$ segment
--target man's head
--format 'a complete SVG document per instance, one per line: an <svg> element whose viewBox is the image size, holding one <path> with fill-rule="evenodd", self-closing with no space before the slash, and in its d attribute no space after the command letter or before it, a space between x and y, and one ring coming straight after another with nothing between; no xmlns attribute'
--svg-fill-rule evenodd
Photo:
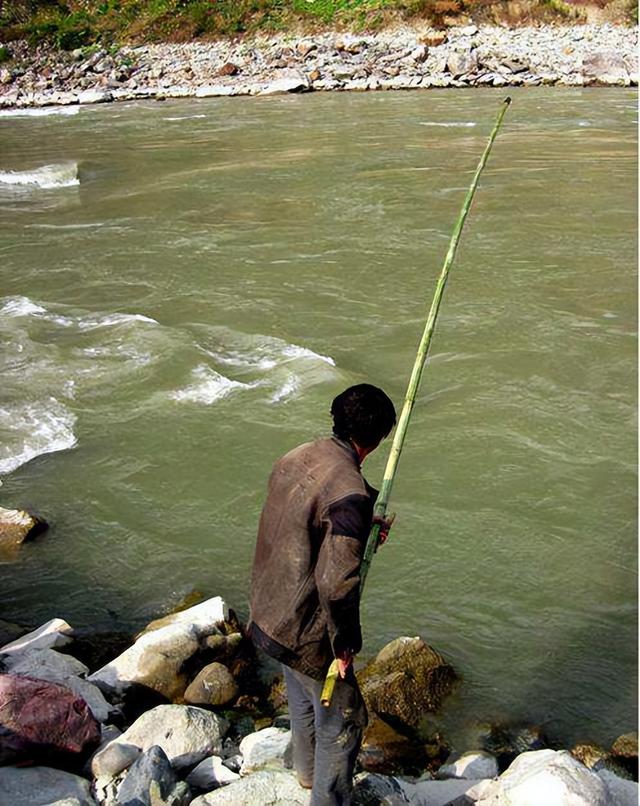
<svg viewBox="0 0 640 806"><path fill-rule="evenodd" d="M334 399L331 406L331 414L333 418L333 434L339 438L351 442L370 453L390 432L396 421L396 413L392 402L382 390L370 384L359 384L348 388Z"/></svg>

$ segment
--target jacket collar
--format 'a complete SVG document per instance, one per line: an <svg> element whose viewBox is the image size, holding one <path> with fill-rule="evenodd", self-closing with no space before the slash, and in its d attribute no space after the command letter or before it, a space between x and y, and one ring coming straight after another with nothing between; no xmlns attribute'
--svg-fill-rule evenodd
<svg viewBox="0 0 640 806"><path fill-rule="evenodd" d="M332 435L330 439L337 445L352 457L355 464L359 469L361 465L358 454L355 449L351 443L341 439L334 435Z"/></svg>

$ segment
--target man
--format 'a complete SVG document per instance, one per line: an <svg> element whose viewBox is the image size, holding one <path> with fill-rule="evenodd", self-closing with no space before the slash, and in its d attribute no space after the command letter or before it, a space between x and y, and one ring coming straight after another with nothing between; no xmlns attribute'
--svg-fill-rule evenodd
<svg viewBox="0 0 640 806"><path fill-rule="evenodd" d="M302 786L312 789L311 806L328 806L350 803L353 771L367 716L351 663L362 644L359 614L360 565L370 528L376 492L366 482L359 471L363 461L393 429L396 417L392 402L382 390L364 383L346 390L332 402L333 436L298 446L276 462L270 477L267 497L260 520L251 583L251 609L249 631L255 645L283 664L291 720L294 768ZM324 678L332 659L338 659L339 677L331 704L327 709L320 701Z"/></svg>

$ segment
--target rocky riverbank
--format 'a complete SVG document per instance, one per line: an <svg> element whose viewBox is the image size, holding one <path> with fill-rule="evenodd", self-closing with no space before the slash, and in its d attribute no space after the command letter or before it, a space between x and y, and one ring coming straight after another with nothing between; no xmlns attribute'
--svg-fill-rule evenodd
<svg viewBox="0 0 640 806"><path fill-rule="evenodd" d="M110 51L81 49L68 52L54 51L43 45L32 49L24 42L6 44L8 58L0 67L0 107L20 107L77 104L153 98L210 97L338 90L349 91L423 89L438 87L495 87L548 85L583 86L594 85L617 86L638 85L637 29L604 24L507 29L498 27L467 25L442 31L426 28L402 28L370 35L328 33L299 38L289 35L205 43L147 45Z"/></svg>
<svg viewBox="0 0 640 806"><path fill-rule="evenodd" d="M104 648L113 644L113 636L81 637L62 619L55 619L36 630L4 643L19 628L0 622L0 714L0 806L38 806L55 803L78 806L213 806L217 804L308 804L309 792L299 786L289 763L290 732L282 681L277 665L256 656L241 624L218 596L152 622L114 658ZM400 637L389 644L357 675L371 716L359 760L354 802L361 805L410 803L426 806L529 804L592 806L637 804L637 734L622 735L609 750L582 744L569 751L548 748L541 730L531 726L479 726L477 747L453 749L442 735L428 732L429 715L437 711L458 681L448 661L420 638Z"/></svg>

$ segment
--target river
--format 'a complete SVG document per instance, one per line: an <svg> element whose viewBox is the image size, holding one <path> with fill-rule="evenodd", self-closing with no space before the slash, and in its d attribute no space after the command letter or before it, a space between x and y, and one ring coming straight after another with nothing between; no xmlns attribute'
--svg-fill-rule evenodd
<svg viewBox="0 0 640 806"><path fill-rule="evenodd" d="M478 89L179 101L0 113L0 479L0 506L35 508L52 522L50 533L0 562L0 617L32 625L58 615L76 626L109 630L138 626L195 588L224 598L244 617L256 524L271 463L288 448L329 430L329 400L347 385L368 380L385 388L400 408L421 328L459 208L503 96ZM398 518L388 545L377 555L363 603L364 659L396 635L421 635L449 659L464 680L435 724L466 747L478 721L502 719L538 722L559 743L588 739L606 743L636 725L637 587L636 94L635 90L540 88L516 91L478 192L447 290L392 499ZM386 455L385 446L364 463L370 483L379 484Z"/></svg>

